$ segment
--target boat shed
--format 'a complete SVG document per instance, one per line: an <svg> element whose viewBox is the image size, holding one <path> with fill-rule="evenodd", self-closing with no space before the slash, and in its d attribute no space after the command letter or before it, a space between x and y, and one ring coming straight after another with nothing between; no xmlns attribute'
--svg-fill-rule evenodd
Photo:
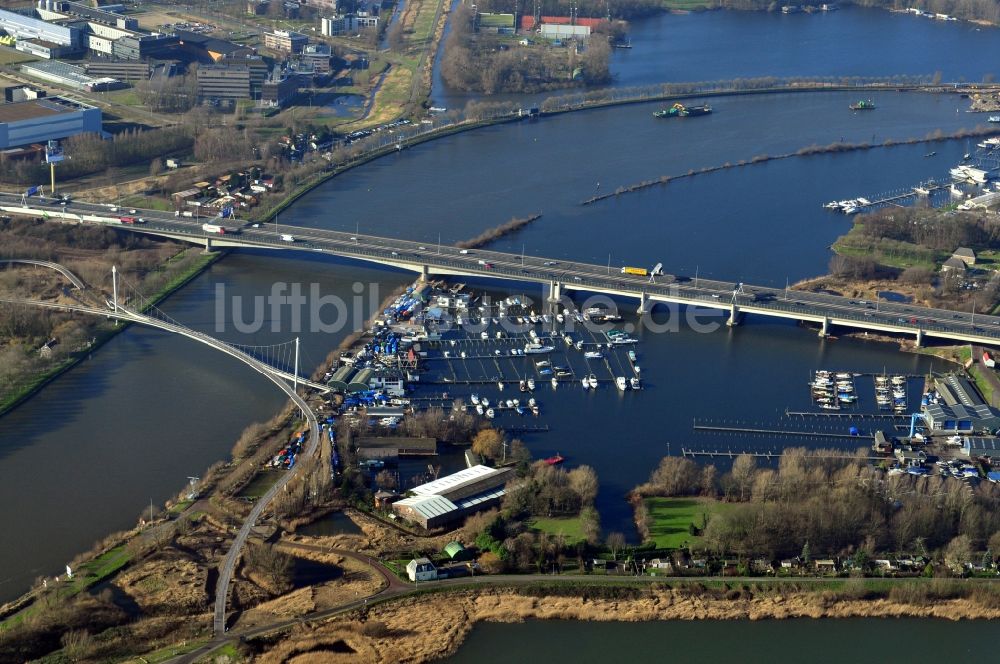
<svg viewBox="0 0 1000 664"><path fill-rule="evenodd" d="M467 515L490 507L498 503L505 494L505 485L512 475L511 468L495 469L480 464L410 489L412 497L396 502L392 508L399 516L430 529L459 521Z"/></svg>
<svg viewBox="0 0 1000 664"><path fill-rule="evenodd" d="M409 437L387 436L385 437L366 437L357 439L357 452L359 456L368 459L394 459L400 456L432 456L437 454L436 439L425 437Z"/></svg>
<svg viewBox="0 0 1000 664"><path fill-rule="evenodd" d="M992 461L1000 459L1000 438L988 437L967 436L963 438L962 446L962 450L965 455L972 459L981 458L985 457Z"/></svg>
<svg viewBox="0 0 1000 664"><path fill-rule="evenodd" d="M433 496L415 496L402 499L392 504L393 511L402 518L422 526L426 529L432 529L446 524L454 520L458 507L445 497Z"/></svg>
<svg viewBox="0 0 1000 664"><path fill-rule="evenodd" d="M364 368L359 371L350 381L347 387L347 391L353 393L366 391L370 389L370 380L374 374L374 370L370 368Z"/></svg>
<svg viewBox="0 0 1000 664"><path fill-rule="evenodd" d="M348 391L351 376L355 373L354 367L346 366L342 366L335 372L327 384L333 391L343 393Z"/></svg>
<svg viewBox="0 0 1000 664"><path fill-rule="evenodd" d="M987 405L980 395L964 376L957 374L950 374L934 379L935 389L944 403L930 404L924 409L924 416L930 433L972 433L976 431L995 431L1000 428L1000 411Z"/></svg>

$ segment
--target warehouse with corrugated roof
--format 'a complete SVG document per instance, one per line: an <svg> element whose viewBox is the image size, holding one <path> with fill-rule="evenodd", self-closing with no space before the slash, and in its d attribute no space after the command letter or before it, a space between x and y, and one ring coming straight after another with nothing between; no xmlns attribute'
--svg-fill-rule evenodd
<svg viewBox="0 0 1000 664"><path fill-rule="evenodd" d="M478 465L413 488L409 492L410 496L393 504L393 510L399 516L430 530L457 522L469 514L491 507L499 502L505 494L505 485L512 475L512 468L497 469Z"/></svg>

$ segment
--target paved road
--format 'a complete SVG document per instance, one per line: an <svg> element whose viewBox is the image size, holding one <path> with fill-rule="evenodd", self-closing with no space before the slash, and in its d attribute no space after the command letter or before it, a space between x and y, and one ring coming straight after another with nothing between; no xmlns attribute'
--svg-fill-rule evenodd
<svg viewBox="0 0 1000 664"><path fill-rule="evenodd" d="M611 293L711 308L818 322L885 332L909 334L1000 346L1000 317L886 302L871 302L825 294L749 285L737 293L737 283L666 274L653 279L622 273L619 267L475 249L467 251L444 245L427 245L411 241L303 227L239 224L243 222L212 220L238 230L225 235L207 234L202 227L206 219L188 218L159 211L143 210L113 210L107 205L75 203L63 207L53 200L32 198L32 215L59 215L86 223L107 224L130 231L173 237L201 244L209 240L216 246L240 246L313 251L376 262L433 274L470 275L557 285L561 289ZM22 210L20 195L0 194L0 213L10 214ZM114 222L121 215L141 218L144 223L124 224ZM294 242L282 241L283 234L293 235Z"/></svg>
<svg viewBox="0 0 1000 664"><path fill-rule="evenodd" d="M2 259L0 263L9 264L21 264L34 265L48 268L57 271L65 277L72 283L74 287L80 290L85 290L86 286L84 282L67 268L60 264L48 261L33 259Z"/></svg>

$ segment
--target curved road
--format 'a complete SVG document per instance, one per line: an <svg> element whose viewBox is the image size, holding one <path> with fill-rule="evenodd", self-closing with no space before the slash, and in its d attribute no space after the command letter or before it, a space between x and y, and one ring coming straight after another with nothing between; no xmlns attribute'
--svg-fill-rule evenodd
<svg viewBox="0 0 1000 664"><path fill-rule="evenodd" d="M0 263L11 264L21 264L41 266L49 268L58 272L68 279L78 290L85 290L86 286L84 282L67 268L60 264L48 261L33 259L0 259Z"/></svg>

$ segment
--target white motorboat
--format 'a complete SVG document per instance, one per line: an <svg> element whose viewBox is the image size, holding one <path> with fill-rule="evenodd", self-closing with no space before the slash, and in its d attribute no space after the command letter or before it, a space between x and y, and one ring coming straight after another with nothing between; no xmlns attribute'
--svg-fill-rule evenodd
<svg viewBox="0 0 1000 664"><path fill-rule="evenodd" d="M483 415L484 413L484 409L482 405L482 404L477 403L476 406L476 410L479 415Z"/></svg>
<svg viewBox="0 0 1000 664"><path fill-rule="evenodd" d="M598 386L598 380L595 374L591 373L587 378L589 386L595 390Z"/></svg>
<svg viewBox="0 0 1000 664"><path fill-rule="evenodd" d="M625 391L627 387L627 383L626 378L622 376L618 376L615 380L617 388L621 391Z"/></svg>
<svg viewBox="0 0 1000 664"><path fill-rule="evenodd" d="M535 383L534 379L530 378L527 381L527 387L529 391L533 391L535 388Z"/></svg>
<svg viewBox="0 0 1000 664"><path fill-rule="evenodd" d="M632 377L630 380L630 385L633 390L639 390L640 388L640 379L637 377Z"/></svg>
<svg viewBox="0 0 1000 664"><path fill-rule="evenodd" d="M599 351L589 351L584 354L586 359L592 359L596 360L603 359L603 354Z"/></svg>
<svg viewBox="0 0 1000 664"><path fill-rule="evenodd" d="M486 410L486 416L489 418L494 418L495 416L495 412L493 408L490 408Z"/></svg>
<svg viewBox="0 0 1000 664"><path fill-rule="evenodd" d="M499 391L503 391L504 387L504 383L502 381L498 381L497 383Z"/></svg>
<svg viewBox="0 0 1000 664"><path fill-rule="evenodd" d="M537 343L530 343L525 345L523 352L526 354L544 354L552 352L554 350L554 346L544 345Z"/></svg>
<svg viewBox="0 0 1000 664"><path fill-rule="evenodd" d="M470 395L470 399L472 403L477 405L480 403L480 399L478 394L474 393Z"/></svg>

